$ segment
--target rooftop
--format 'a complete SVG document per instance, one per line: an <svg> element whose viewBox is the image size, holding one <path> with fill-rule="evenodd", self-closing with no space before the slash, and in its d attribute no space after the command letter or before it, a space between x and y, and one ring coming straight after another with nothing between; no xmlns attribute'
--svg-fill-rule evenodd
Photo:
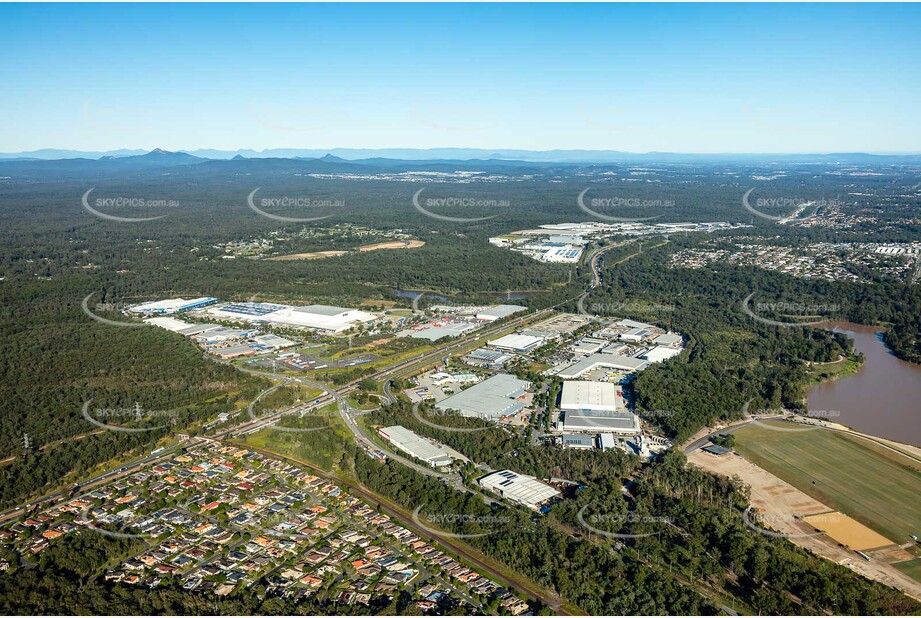
<svg viewBox="0 0 921 618"><path fill-rule="evenodd" d="M511 415L524 407L522 403L515 401L515 398L523 394L530 385L528 381L520 380L508 374L497 374L435 404L435 407L441 410L456 410L465 416L472 416L484 418L494 418Z"/></svg>
<svg viewBox="0 0 921 618"><path fill-rule="evenodd" d="M489 474L478 479L478 483L483 487L492 491L511 501L536 509L545 502L553 498L561 496L560 492L549 485L538 480L534 477L517 473L510 470L501 470Z"/></svg>
<svg viewBox="0 0 921 618"><path fill-rule="evenodd" d="M562 390L560 407L565 410L592 410L615 411L617 407L617 390L614 384L605 382L583 381L564 381Z"/></svg>

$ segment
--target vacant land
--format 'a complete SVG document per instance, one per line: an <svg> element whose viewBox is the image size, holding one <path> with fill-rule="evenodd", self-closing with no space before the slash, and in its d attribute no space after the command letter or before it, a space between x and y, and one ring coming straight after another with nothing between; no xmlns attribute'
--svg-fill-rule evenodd
<svg viewBox="0 0 921 618"><path fill-rule="evenodd" d="M918 507L918 497L921 493L921 474L913 461L859 438L825 430L808 431L800 433L775 431L766 426L751 425L736 431L736 449L748 459L825 504L850 516L898 544L910 540L909 535L921 533L921 511Z"/></svg>
<svg viewBox="0 0 921 618"><path fill-rule="evenodd" d="M835 540L850 548L862 551L891 545L892 541L874 531L852 518L837 511L804 517L805 521L817 529L822 531Z"/></svg>
<svg viewBox="0 0 921 618"><path fill-rule="evenodd" d="M404 241L400 240L398 241L389 241L363 245L355 248L354 251L363 252L388 249L412 249L421 247L425 245L425 241L415 240ZM266 259L275 261L307 260L341 256L350 252L346 250L328 250L293 254L272 257Z"/></svg>
<svg viewBox="0 0 921 618"><path fill-rule="evenodd" d="M363 252L384 249L412 249L421 247L425 245L425 241L415 240L411 240L407 241L391 241L365 245L358 247L357 250Z"/></svg>
<svg viewBox="0 0 921 618"><path fill-rule="evenodd" d="M921 582L921 558L898 563L892 565L910 577Z"/></svg>

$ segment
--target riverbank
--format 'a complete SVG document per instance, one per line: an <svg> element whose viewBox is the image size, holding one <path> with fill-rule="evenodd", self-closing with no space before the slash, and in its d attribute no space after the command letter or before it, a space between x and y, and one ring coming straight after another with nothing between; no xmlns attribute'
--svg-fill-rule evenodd
<svg viewBox="0 0 921 618"><path fill-rule="evenodd" d="M921 446L921 409L917 406L921 398L921 366L899 359L885 343L880 328L845 322L826 322L816 326L838 333L844 334L853 341L855 352L863 356L864 362L854 367L845 367L836 372L823 371L815 377L822 376L823 381L808 386L804 398L804 407L809 410L822 412L821 417L861 434L916 448Z"/></svg>

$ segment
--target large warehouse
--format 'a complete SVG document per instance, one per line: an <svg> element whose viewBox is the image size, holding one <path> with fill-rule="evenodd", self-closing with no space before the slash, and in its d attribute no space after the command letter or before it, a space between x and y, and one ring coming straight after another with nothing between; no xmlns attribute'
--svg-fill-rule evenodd
<svg viewBox="0 0 921 618"><path fill-rule="evenodd" d="M397 425L379 429L380 435L398 449L426 463L434 468L450 465L454 459L447 451L434 443L401 426Z"/></svg>
<svg viewBox="0 0 921 618"><path fill-rule="evenodd" d="M523 354L530 352L540 347L544 343L544 339L540 337L520 334L509 334L487 343L488 347L499 350L503 350Z"/></svg>
<svg viewBox="0 0 921 618"><path fill-rule="evenodd" d="M645 353L640 356L651 363L658 363L678 355L682 352L682 349L662 346L658 346L645 352Z"/></svg>
<svg viewBox="0 0 921 618"><path fill-rule="evenodd" d="M181 298L169 299L158 301L154 301L138 305L128 308L128 312L138 314L151 314L168 315L182 311L202 307L217 301L217 298L207 297L202 297L188 300Z"/></svg>
<svg viewBox="0 0 921 618"><path fill-rule="evenodd" d="M557 375L564 379L574 379L579 378L582 374L599 367L603 367L612 368L624 371L640 371L644 369L648 366L649 362L645 360L632 357L623 356L618 354L593 354L559 371Z"/></svg>
<svg viewBox="0 0 921 618"><path fill-rule="evenodd" d="M547 484L540 481L534 477L517 473L510 470L501 470L489 474L476 480L480 486L510 501L538 511L550 501L561 497L562 493Z"/></svg>
<svg viewBox="0 0 921 618"><path fill-rule="evenodd" d="M508 374L497 374L435 404L436 408L443 411L456 410L463 416L474 417L494 420L500 417L511 416L526 406L516 399L525 393L531 383L516 378Z"/></svg>
<svg viewBox="0 0 921 618"><path fill-rule="evenodd" d="M584 410L563 410L562 430L569 432L608 432L621 435L636 435L642 432L639 418L635 414L628 412L619 412Z"/></svg>
<svg viewBox="0 0 921 618"><path fill-rule="evenodd" d="M613 412L624 405L618 396L617 388L613 383L588 381L563 381L560 405L561 410L585 410Z"/></svg>
<svg viewBox="0 0 921 618"><path fill-rule="evenodd" d="M376 315L352 309L322 305L312 305L300 307L263 303L246 302L244 303L232 303L213 309L210 313L217 316L249 321L281 324L335 333L342 332L358 325L376 320Z"/></svg>
<svg viewBox="0 0 921 618"><path fill-rule="evenodd" d="M490 322L505 318L522 311L526 311L527 307L515 305L497 305L481 311L475 314L476 319Z"/></svg>

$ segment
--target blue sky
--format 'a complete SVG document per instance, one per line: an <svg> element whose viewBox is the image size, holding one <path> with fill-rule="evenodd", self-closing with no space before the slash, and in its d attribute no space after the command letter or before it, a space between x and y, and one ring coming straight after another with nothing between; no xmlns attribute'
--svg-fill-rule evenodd
<svg viewBox="0 0 921 618"><path fill-rule="evenodd" d="M415 5L243 5L0 5L0 119L0 152L52 147L94 150L161 147L165 149L458 147L700 152L920 152L921 144L921 6L868 4L702 5Z"/></svg>

